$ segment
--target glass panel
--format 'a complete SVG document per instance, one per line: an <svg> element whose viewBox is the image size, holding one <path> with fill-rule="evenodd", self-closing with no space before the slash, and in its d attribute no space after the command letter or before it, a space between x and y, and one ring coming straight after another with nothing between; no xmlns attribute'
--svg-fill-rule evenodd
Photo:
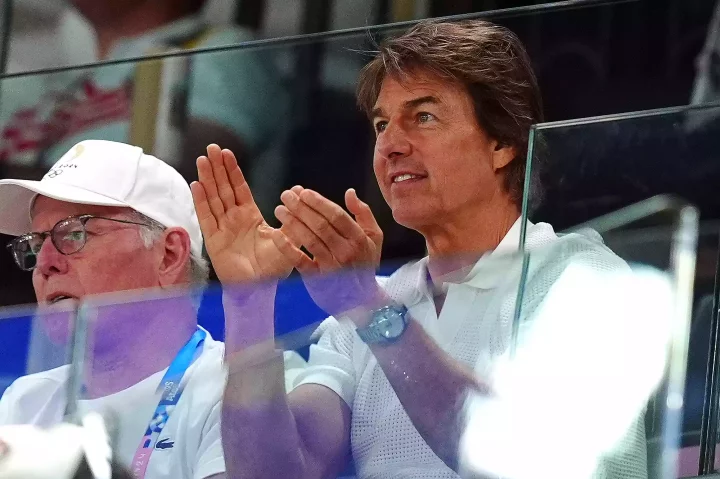
<svg viewBox="0 0 720 479"><path fill-rule="evenodd" d="M18 122L3 135L8 177L38 178L56 159L61 148L84 138L121 139L142 145L182 171L189 180L195 175L193 160L211 140L235 148L263 213L270 219L281 190L297 183L316 189L340 205L346 188L353 187L372 207L385 234L384 262L379 270L387 275L408 259L424 255L423 240L396 225L382 201L370 171L372 136L362 115L355 110L352 89L364 59L348 52L371 48L365 33L351 32L342 35L300 39L299 43L268 43L247 48L198 52L190 57L179 55L134 63L120 63L3 79L3 88L14 94L37 93L26 110L22 98L2 101L0 115ZM173 296L87 297L88 349L84 361L80 411L97 410L105 414L115 434L114 444L121 464L135 464L138 442L163 391L156 390L173 358L194 330L194 298L182 291ZM274 338L278 348L297 352L283 355L288 379L301 379L309 344L319 340L316 327L328 312L344 309L332 301L356 299L341 294L358 290L357 270L316 278L329 303L312 300L296 276L280 283L272 312L254 307L253 300L264 295L268 286L253 284L225 291L240 299L232 327L225 331L222 314L230 314L217 286L204 293L198 321L217 340L225 338L232 353L265 346L262 339ZM451 354L491 387L503 386L504 377L491 374L508 349L524 256L500 252L477 276L481 283L491 278L502 286L502 298L487 288L502 321L488 330L476 329L474 320L458 325L454 336L437 326L429 300L410 313L425 322L434 339L467 343ZM222 348L207 336L202 350L214 354L204 374L195 375L197 387L188 382L183 397L197 417L177 408L174 414L193 422L211 444L176 444L175 436L154 437L154 449L199 452L204 465L215 463L220 434L218 405L223 392ZM379 449L412 452L393 431L404 426L425 462L412 461L410 476L425 471L447 473L447 469L427 447L396 397L367 353L361 366L367 366L366 393L379 383L385 394L364 402L356 398L355 425L368 417L387 434ZM248 434L234 424L225 429L241 432L242 446L226 448L226 455L242 464L242 452L262 439L278 444L287 439L269 422ZM455 457L455 416L448 421L415 411L414 421L431 423L430 434L445 423L451 426L447 438L440 432L432 441L435 453ZM431 398L444 374L423 382L430 367L415 376L423 361L403 364L417 368L406 380L427 386L420 394L411 388L404 397ZM9 302L28 302L30 275L17 275L17 282L2 288ZM351 328L327 337L337 348L364 347ZM394 295L415 295L428 281L421 268L411 283L395 284ZM354 461L361 474L372 475L372 468L385 469L381 457L376 464L357 450ZM279 386L261 370L248 399ZM339 60L318 68L318 56L324 51ZM43 361L30 371L45 371L64 362ZM447 294L463 294L463 286L447 280ZM241 358L240 371L267 358ZM55 385L53 402L63 405L62 387ZM547 454L543 467L555 468L557 455ZM58 407L52 419L60 421L65 407ZM457 258L451 258L446 270L457 269ZM395 368L395 380L408 372ZM341 327L329 324L329 335ZM205 362L196 357L196 371ZM560 471L580 474L574 467ZM520 9L502 15L519 15ZM155 426L163 423L162 411ZM240 406L246 398L240 390Z"/></svg>
<svg viewBox="0 0 720 479"><path fill-rule="evenodd" d="M686 223L647 231L608 231L598 234L596 224L561 235L553 242L541 241L548 224L529 225L523 266L524 276L517 303L515 349L496 363L493 372L493 398L475 397L463 450L476 473L473 477L629 477L674 478L678 451L689 313L688 289L692 289L697 217L692 206L680 212ZM627 251L642 245L644 250L655 250L655 258L663 258L658 265L644 257L631 258ZM675 249L671 268L668 245ZM523 461L516 460L517 450L522 450Z"/></svg>
<svg viewBox="0 0 720 479"><path fill-rule="evenodd" d="M709 394L716 388L706 381L706 371L713 370L714 318L712 311L715 292L718 248L716 223L720 210L713 186L717 172L715 153L720 145L718 138L718 106L709 105L694 108L685 107L539 125L531 132L532 154L532 181L526 183L526 216L536 222L548 222L559 228L566 228L633 203L661 195L643 206L673 205L680 197L697 205L702 219L698 254L700 258L695 279L696 288L691 301L693 312L690 339L688 382L684 390L688 408L683 427L680 476L696 475L701 450L711 453L705 444L717 428L708 429L706 422L715 416ZM646 220L644 209L633 206L625 210L625 216L609 215L596 224L605 232L619 227L625 236L629 223L632 230L642 231L656 226L662 217ZM667 266L657 261L670 258L668 249L649 248L640 241L640 247L620 246L621 256L629 255L630 260L640 259L662 268Z"/></svg>
<svg viewBox="0 0 720 479"><path fill-rule="evenodd" d="M73 313L71 309L59 307L42 311L34 307L17 307L0 309L0 388L3 392L18 378L25 375L53 369L68 363L69 353L67 346L70 335L69 323ZM0 413L0 424L6 424L7 420L3 415L8 412L3 409Z"/></svg>
<svg viewBox="0 0 720 479"><path fill-rule="evenodd" d="M454 443L454 434L462 431L459 454L465 477L487 477L487 473L520 479L535 477L590 477L597 461L610 472L622 470L640 474L654 445L666 454L678 449L672 429L682 411L682 400L678 401L677 374L684 375L684 324L673 323L674 313L684 309L678 300L692 278L693 208L685 206L686 222L666 209L657 228L603 231L604 239L622 259L596 241L598 235L587 230L555 239L546 227L528 229L526 255L500 251L482 259L465 279L449 280L446 306L467 294L467 288L479 288L471 315L458 315L452 332L436 326L440 322L428 311L417 276L408 282L408 274L423 275L423 269L407 269L383 283L389 295L409 307L411 315L454 361L473 371L477 382L492 390L492 396L475 388L464 408L462 430L434 440L433 450L442 451ZM171 419L154 440L152 471L159 466L154 454L172 450L198 467L212 467L220 438L219 421L233 421L223 429L225 459L241 466L247 457L241 453L267 441L282 445L288 436L274 420L257 429L241 407L251 407L254 415L275 404L266 399L279 374L264 354L269 332L270 346L283 350L284 386L288 391L302 384L322 384L344 395L342 387L352 387L353 433L357 439L372 437L393 454L376 454L356 446L340 477L366 474L382 460L384 470L403 470L411 475L438 474L446 469L415 431L398 398L390 393L404 381L423 386L421 395L405 389L404 401L416 401L442 386L436 362L406 362L400 357L384 357L383 349L378 349L386 376L355 334L350 315L325 323L326 311L346 309L358 291L357 277L374 271L359 268L307 279L294 276L280 282L275 293L266 283L208 288L203 294L196 320L208 332L201 350L187 370L180 406L165 410ZM170 294L147 293L87 298L82 310L88 325L78 412L100 411L111 429L116 460L121 464L133 464L142 434L167 383L166 368L177 360L194 328L196 295L180 290ZM62 379L43 392L42 401L56 406L44 407L45 425L59 421L66 408ZM225 382L222 339L231 353L224 361L230 367L232 395L221 418L219 404ZM636 421L667 367L670 379L661 396L650 403L647 423ZM522 303L518 347L509 353L517 299ZM200 429L206 439L191 459L181 455ZM343 379L342 367L358 368L357 383L333 385L332 381ZM67 373L67 365L62 369L38 368L39 374L25 379L25 386L47 375ZM326 428L338 411L324 408L314 427ZM644 428L655 442L637 441L634 435ZM12 412L39 407L27 399ZM623 448L602 457L623 436ZM458 258L449 258L434 267L458 265ZM632 259L633 252L653 250L655 254ZM329 353L333 350L352 361L345 364ZM20 333L9 331L2 341L17 339ZM519 446L526 461L514 461ZM414 411L413 421L430 420ZM361 430L364 422L372 425L373 433ZM268 297L275 311L262 308ZM312 434L324 436L325 430L312 428ZM667 220L668 216L679 219L675 228ZM18 406L11 394L4 403ZM524 265L527 275L518 292ZM234 380L253 374L254 381ZM406 454L422 458L408 463ZM417 354L415 344L404 353ZM673 477L651 473L650 478Z"/></svg>

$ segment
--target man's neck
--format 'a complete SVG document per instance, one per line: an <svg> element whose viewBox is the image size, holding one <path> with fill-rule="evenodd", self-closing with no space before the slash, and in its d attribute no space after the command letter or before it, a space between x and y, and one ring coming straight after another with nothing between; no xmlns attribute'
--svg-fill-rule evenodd
<svg viewBox="0 0 720 479"><path fill-rule="evenodd" d="M430 260L428 266L429 272L432 278L444 277L455 272L461 271L475 263L482 255L495 249L507 234L520 215L516 206L509 201L489 208L482 208L472 214L446 221L441 224L433 225L421 231L425 238Z"/></svg>
<svg viewBox="0 0 720 479"><path fill-rule="evenodd" d="M138 328L137 334L127 335L114 341L108 341L108 338L97 338L92 358L88 360L89 368L85 376L86 398L92 399L109 395L128 388L167 368L185 344L189 341L197 326L194 310L190 309L180 316L175 314L171 317L156 317L146 322L146 327ZM174 313L178 313L178 308L174 308Z"/></svg>
<svg viewBox="0 0 720 479"><path fill-rule="evenodd" d="M177 11L170 2L159 2L155 4L156 0L151 0L144 3L137 8L114 15L109 15L101 19L88 18L96 31L99 60L104 60L108 58L113 48L123 39L137 37L146 34L191 14L192 12Z"/></svg>
<svg viewBox="0 0 720 479"><path fill-rule="evenodd" d="M482 209L475 214L444 223L422 231L429 254L428 269L430 290L432 291L437 315L439 316L444 305L446 294L441 287L442 283L460 281L466 277L474 265L485 253L495 250L520 216L518 210L514 204L507 202L496 207Z"/></svg>

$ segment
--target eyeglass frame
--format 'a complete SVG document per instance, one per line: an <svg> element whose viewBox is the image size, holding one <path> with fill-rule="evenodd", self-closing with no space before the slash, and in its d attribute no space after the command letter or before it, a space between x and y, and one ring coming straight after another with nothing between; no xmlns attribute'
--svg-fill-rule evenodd
<svg viewBox="0 0 720 479"><path fill-rule="evenodd" d="M6 248L10 251L16 265L23 271L33 271L36 267L36 265L31 268L23 268L18 261L15 249L16 245L21 241L35 235L41 235L42 239L40 246L41 248L49 236L57 251L66 256L72 255L82 251L87 243L88 237L86 223L92 219L99 219L111 221L119 223L137 225L152 228L149 224L88 214L81 215L72 215L60 220L49 230L42 232L30 232L16 237L6 244ZM56 242L53 232L60 224L75 219L80 220L84 237L83 243L81 247L75 251L68 253L63 252Z"/></svg>

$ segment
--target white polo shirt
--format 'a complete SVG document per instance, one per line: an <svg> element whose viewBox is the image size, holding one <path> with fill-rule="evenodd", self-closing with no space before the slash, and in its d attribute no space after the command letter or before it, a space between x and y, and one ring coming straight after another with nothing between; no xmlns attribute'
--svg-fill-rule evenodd
<svg viewBox="0 0 720 479"><path fill-rule="evenodd" d="M146 473L146 479L202 479L225 472L220 426L221 401L225 382L225 373L223 367L224 343L213 340L208 332L201 353L187 371L183 380L186 385L181 398L158 439L164 445L153 450ZM55 369L19 378L6 391L0 400L0 425L31 424L46 427L59 423L64 413L68 365ZM162 370L125 390L101 398L81 401L80 411L110 413L117 419L119 429L116 457L119 463L129 466L160 399L161 391L156 390L166 370Z"/></svg>
<svg viewBox="0 0 720 479"><path fill-rule="evenodd" d="M308 384L324 385L339 395L352 408L351 445L358 478L458 478L456 474L437 457L415 428L369 348L358 338L350 321L330 319L328 328L317 345L311 346L309 366L297 378L295 385ZM439 317L427 285L427 258L404 266L390 277L384 288L391 297L407 306L411 315L447 354L474 370L484 380L492 378L494 363L508 352L522 263L507 254L518 250L521 223L518 219L496 250L481 257L463 282L447 284L447 296ZM519 342L522 340L524 329L556 279L572 263L578 262L598 271L627 270L628 265L603 245L599 235L568 234L558 238L550 224L527 224L526 249L543 249L539 259L531 261L523 299ZM646 460L644 424L640 420L628 436L621 460L601 463L595 478L646 478Z"/></svg>

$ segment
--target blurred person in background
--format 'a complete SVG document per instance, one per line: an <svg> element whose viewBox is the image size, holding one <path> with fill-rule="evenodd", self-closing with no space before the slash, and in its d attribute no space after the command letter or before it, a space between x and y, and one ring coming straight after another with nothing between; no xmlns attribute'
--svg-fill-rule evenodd
<svg viewBox="0 0 720 479"><path fill-rule="evenodd" d="M485 394L492 389L495 363L508 354L522 263L516 254L521 238L521 214L529 128L542 120L540 92L527 53L517 37L507 29L480 20L451 23L422 22L398 38L386 41L359 77L358 103L371 120L376 136L373 167L380 188L398 223L423 234L429 257L403 266L381 285L375 277L384 237L369 207L350 189L345 199L348 212L314 191L298 186L284 192L275 213L283 228L271 229L260 214L232 152L211 146L208 157L198 158L199 182L191 185L207 250L223 285L262 279L253 291L243 295L224 293L228 378L223 404L222 428L229 477L335 477L352 457L359 477L457 478L459 438L463 427L463 405L468 392ZM527 222L525 248L542 253L530 264L521 311L520 344L552 284L573 264L593 273L627 271L627 265L606 247L597 233L557 235L550 224ZM311 346L309 366L300 373L291 392L285 395L282 355L274 349L273 308L276 283L270 278L286 276L294 264L317 305L335 317L325 321L319 344ZM597 452L597 465L590 468L596 478L645 478L647 457L641 406L614 439L612 453ZM537 445L561 469L568 443ZM507 424L495 424L484 432L490 437L505 435ZM573 310L574 331L583 329L583 311ZM584 448L583 438L567 437L577 448ZM572 380L572 370L551 371ZM612 390L612 384L598 380L597 388ZM563 414L555 417L562 438ZM567 356L566 363L570 368L575 358ZM545 347L563 348L551 341ZM583 418L566 417L575 424ZM588 339L577 333L578 343ZM303 245L310 256L294 245Z"/></svg>
<svg viewBox="0 0 720 479"><path fill-rule="evenodd" d="M98 412L117 421L116 461L131 468L137 478L197 479L222 475L225 470L219 423L224 372L222 366L224 346L197 324L197 298L182 288L203 286L208 280L209 265L202 255L203 242L187 181L169 165L133 146L107 141L84 141L75 146L51 168L41 181L0 180L0 232L17 236L9 246L19 269L32 270L32 282L39 305L38 316L42 329L54 341L66 345L70 334L72 308L105 293L107 300L98 299L96 313L89 326L89 348L80 413ZM0 401L0 425L35 425L48 428L63 421L69 366L65 366L19 378L6 391ZM134 292L134 296L106 296L113 293Z"/></svg>
<svg viewBox="0 0 720 479"><path fill-rule="evenodd" d="M2 80L3 107L0 112L0 161L27 168L34 168L38 177L60 156L77 142L91 138L138 144L169 162L188 178L195 175L194 159L204 151L208 142L215 141L235 147L244 161L263 152L284 128L282 122L287 106L287 93L274 68L272 57L266 52L240 51L199 55L163 61L163 72L160 76L147 64L127 63ZM201 14L206 0L71 0L72 6L89 22L95 33L97 59L101 61L136 57L176 50L236 44L254 38L248 30L233 26L213 27L204 21ZM157 124L153 110L169 109ZM169 78L170 85L161 85L162 74ZM150 101L155 89L161 98Z"/></svg>

